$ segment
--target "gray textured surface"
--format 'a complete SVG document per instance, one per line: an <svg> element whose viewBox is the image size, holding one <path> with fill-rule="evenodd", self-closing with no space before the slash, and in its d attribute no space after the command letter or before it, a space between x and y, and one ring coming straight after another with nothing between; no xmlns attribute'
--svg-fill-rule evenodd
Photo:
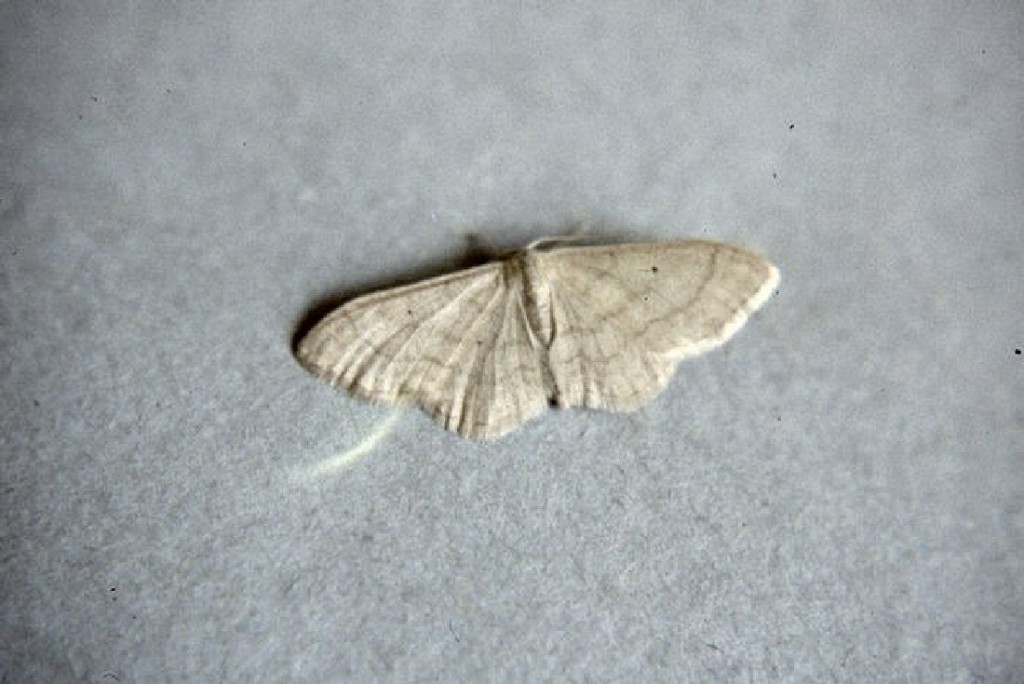
<svg viewBox="0 0 1024 684"><path fill-rule="evenodd" d="M1022 283L1024 192L1024 11L1017 2L902 3L899 10L780 3L769 15L731 4L626 3L497 9L485 4L294 3L255 11L248 3L7 3L0 4L2 153L0 161L2 379L3 599L1 678L5 681L454 681L459 680L1018 681L1024 668L1024 380ZM730 346L684 366L665 394L635 415L552 411L495 445L462 441L414 411L393 412L352 401L305 374L290 355L291 337L307 309L322 298L458 265L468 230L508 247L580 222L642 238L719 237L761 250L781 266L783 288ZM382 431L373 449L349 453Z"/></svg>

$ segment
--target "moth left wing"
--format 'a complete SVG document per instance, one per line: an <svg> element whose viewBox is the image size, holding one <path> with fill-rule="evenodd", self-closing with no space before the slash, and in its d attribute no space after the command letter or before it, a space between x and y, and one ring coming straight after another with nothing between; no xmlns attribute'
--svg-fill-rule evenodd
<svg viewBox="0 0 1024 684"><path fill-rule="evenodd" d="M547 404L538 356L526 325L520 290L512 288L503 262L495 263L356 298L327 315L301 340L296 354L303 365L313 373L373 403L419 406L446 428L474 438L497 438L545 409Z"/></svg>

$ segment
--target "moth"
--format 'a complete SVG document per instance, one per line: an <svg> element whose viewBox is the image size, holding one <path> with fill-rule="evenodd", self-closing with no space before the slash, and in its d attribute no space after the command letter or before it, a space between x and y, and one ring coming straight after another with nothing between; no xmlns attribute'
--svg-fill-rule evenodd
<svg viewBox="0 0 1024 684"><path fill-rule="evenodd" d="M298 343L297 358L311 373L374 403L418 406L445 428L474 439L496 439L544 411L550 405L631 412L651 400L667 385L680 361L719 346L735 334L778 285L779 271L761 256L740 247L702 240L547 248L536 242L503 260L355 298L322 318Z"/></svg>

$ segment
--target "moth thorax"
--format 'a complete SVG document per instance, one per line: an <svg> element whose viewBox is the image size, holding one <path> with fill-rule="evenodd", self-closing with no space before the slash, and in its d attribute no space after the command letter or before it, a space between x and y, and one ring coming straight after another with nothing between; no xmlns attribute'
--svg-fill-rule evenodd
<svg viewBox="0 0 1024 684"><path fill-rule="evenodd" d="M528 249L515 256L512 262L519 271L522 284L522 299L527 320L536 339L545 347L550 345L553 333L553 326L551 310L551 283L543 264L544 253Z"/></svg>

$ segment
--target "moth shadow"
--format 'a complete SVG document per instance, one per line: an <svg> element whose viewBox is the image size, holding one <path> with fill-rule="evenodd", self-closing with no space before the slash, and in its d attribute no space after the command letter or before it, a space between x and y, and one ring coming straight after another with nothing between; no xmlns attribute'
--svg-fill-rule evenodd
<svg viewBox="0 0 1024 684"><path fill-rule="evenodd" d="M347 302L357 297L374 292L448 274L508 257L523 248L529 241L523 242L514 248L491 241L487 235L502 235L519 232L507 226L486 224L477 231L465 233L466 244L462 252L454 256L441 257L426 263L403 274L365 282L360 285L329 293L315 300L301 315L293 330L290 347L294 356L302 339L321 320L332 311ZM623 242L637 239L641 233L621 226L612 227L605 222L568 222L559 229L554 230L538 227L530 230L536 240L563 244L567 246Z"/></svg>

